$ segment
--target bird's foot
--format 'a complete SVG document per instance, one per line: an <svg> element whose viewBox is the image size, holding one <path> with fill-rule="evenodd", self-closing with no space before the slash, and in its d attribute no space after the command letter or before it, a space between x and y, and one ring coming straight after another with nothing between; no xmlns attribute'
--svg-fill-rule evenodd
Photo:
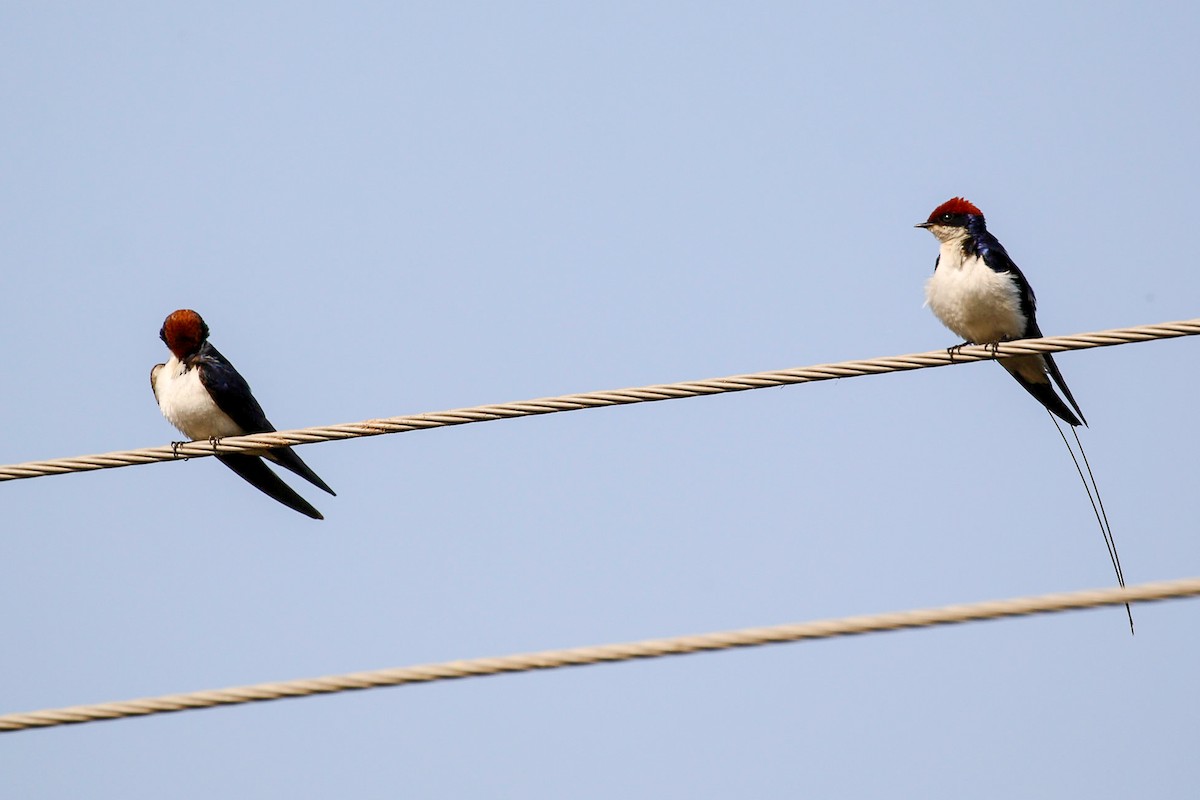
<svg viewBox="0 0 1200 800"><path fill-rule="evenodd" d="M179 451L178 453L180 447L189 443L185 441L172 441L171 443L172 455L174 459L180 459ZM182 460L188 460L185 455Z"/></svg>
<svg viewBox="0 0 1200 800"><path fill-rule="evenodd" d="M959 355L963 347L972 345L974 343L967 341L961 343L947 348L947 352L952 362L956 356Z"/></svg>
<svg viewBox="0 0 1200 800"><path fill-rule="evenodd" d="M208 438L208 441L213 450L213 454L216 455L217 453L217 446L220 441L220 437L213 436Z"/></svg>

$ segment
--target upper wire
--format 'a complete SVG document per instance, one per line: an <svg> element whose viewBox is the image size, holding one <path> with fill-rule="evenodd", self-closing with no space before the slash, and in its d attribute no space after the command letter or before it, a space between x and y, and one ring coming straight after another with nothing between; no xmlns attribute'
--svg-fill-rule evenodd
<svg viewBox="0 0 1200 800"><path fill-rule="evenodd" d="M212 441L177 443L170 445L0 466L0 481L6 481L225 454L244 453L261 454L269 448L298 445L577 410L701 396L943 366L1015 356L1094 348L1200 334L1200 318L1056 337L1046 337L863 360L841 362L710 379L577 394L332 425L225 438Z"/></svg>

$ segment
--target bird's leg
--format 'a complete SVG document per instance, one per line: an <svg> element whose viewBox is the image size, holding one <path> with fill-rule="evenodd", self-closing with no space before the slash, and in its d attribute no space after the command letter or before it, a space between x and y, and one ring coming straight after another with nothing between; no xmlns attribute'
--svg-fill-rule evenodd
<svg viewBox="0 0 1200 800"><path fill-rule="evenodd" d="M189 443L185 441L172 441L171 444L173 458L177 459L180 458L178 450L182 446ZM188 460L185 455L184 460Z"/></svg>
<svg viewBox="0 0 1200 800"><path fill-rule="evenodd" d="M217 446L220 441L220 437L210 436L208 440L213 450L213 454L216 455L217 453Z"/></svg>
<svg viewBox="0 0 1200 800"><path fill-rule="evenodd" d="M956 356L960 353L963 347L972 345L973 343L969 341L965 341L961 343L947 348L947 352L952 362Z"/></svg>

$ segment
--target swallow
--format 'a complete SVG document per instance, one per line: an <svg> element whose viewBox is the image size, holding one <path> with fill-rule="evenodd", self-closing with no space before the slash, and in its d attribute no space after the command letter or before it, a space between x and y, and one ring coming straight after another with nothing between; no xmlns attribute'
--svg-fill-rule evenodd
<svg viewBox="0 0 1200 800"><path fill-rule="evenodd" d="M199 314L189 308L173 311L165 320L159 336L172 354L167 363L153 366L150 377L153 392L163 416L190 440L215 440L225 437L276 431L253 395L247 382L228 360L208 341L209 328ZM313 519L323 519L322 514L289 486L256 454L214 454L218 460L242 478L275 500ZM287 446L269 449L263 456L298 475L331 495L336 493Z"/></svg>
<svg viewBox="0 0 1200 800"><path fill-rule="evenodd" d="M926 221L915 226L929 230L941 243L933 275L926 284L927 304L945 325L969 344L992 344L1016 339L1039 338L1043 335L1036 319L1036 298L1030 283L995 236L987 230L985 217L978 208L964 198L956 197L938 206ZM1073 427L1088 424L1050 353L1006 358L999 363L1043 406ZM1056 393L1051 381L1060 389L1067 403Z"/></svg>
<svg viewBox="0 0 1200 800"><path fill-rule="evenodd" d="M955 197L936 207L926 221L915 226L930 231L941 244L932 277L926 283L927 304L946 327L966 340L963 344L995 344L1016 339L1039 338L1043 335L1036 318L1036 299L1032 286L996 237L988 231L983 212L963 197ZM1059 431L1081 479L1104 539L1120 586L1126 586L1111 527L1077 428L1088 424L1051 353L1003 358L999 363L1054 417L1064 420L1071 428L1087 477L1066 436ZM1134 624L1129 604L1125 604L1132 634Z"/></svg>

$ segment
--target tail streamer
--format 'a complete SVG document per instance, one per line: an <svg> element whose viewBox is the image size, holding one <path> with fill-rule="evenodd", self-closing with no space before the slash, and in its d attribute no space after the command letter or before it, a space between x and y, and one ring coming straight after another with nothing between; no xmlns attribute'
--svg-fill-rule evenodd
<svg viewBox="0 0 1200 800"><path fill-rule="evenodd" d="M1094 475L1076 428L1071 428L1079 454L1078 458L1060 423L1053 413L1048 412L1066 447L1087 494L1096 520L1100 528L1120 587L1124 588L1126 584L1116 547L1111 526L1106 513ZM1129 622L1131 634L1134 634L1134 624L1130 607L1127 602L1125 606Z"/></svg>

